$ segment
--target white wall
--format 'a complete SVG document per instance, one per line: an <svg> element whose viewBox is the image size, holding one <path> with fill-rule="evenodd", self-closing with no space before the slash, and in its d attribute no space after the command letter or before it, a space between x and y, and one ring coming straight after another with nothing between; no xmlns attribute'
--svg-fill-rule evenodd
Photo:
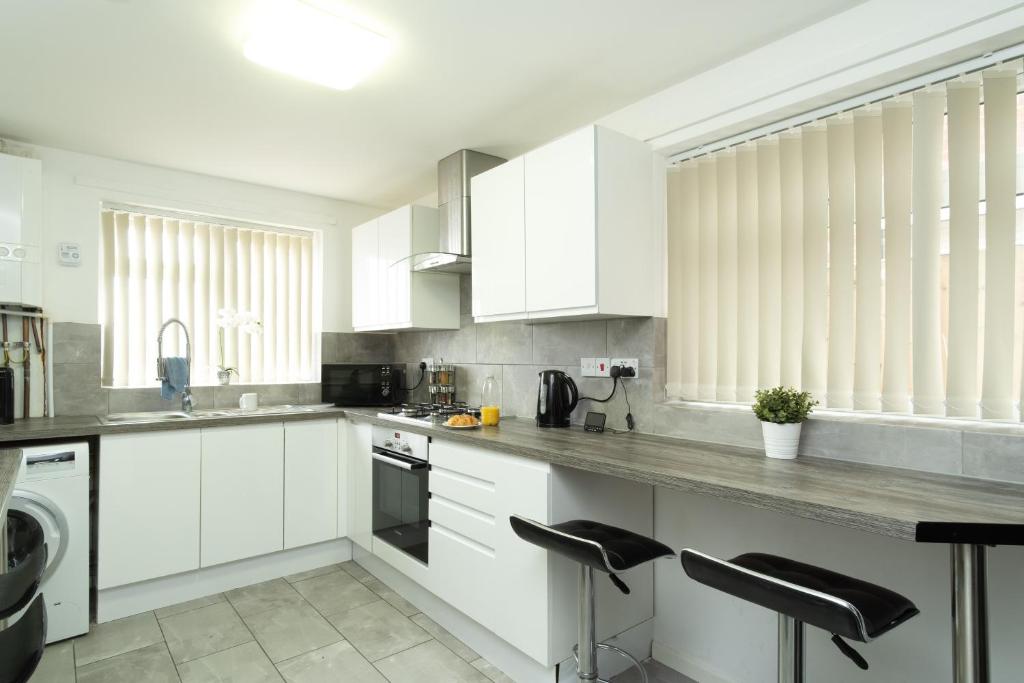
<svg viewBox="0 0 1024 683"><path fill-rule="evenodd" d="M36 146L14 145L12 151L41 159L43 166L44 229L42 239L43 307L55 321L98 323L99 210L102 202L109 201L198 212L211 215L315 229L323 232L324 295L323 324L324 331L351 331L350 228L380 213L380 209L338 200L196 174ZM65 240L81 244L82 266L62 267L57 262L57 244Z"/></svg>
<svg viewBox="0 0 1024 683"><path fill-rule="evenodd" d="M922 613L870 644L852 643L870 663L869 671L861 671L829 642L830 634L808 627L808 680L832 683L945 683L952 681L951 657L949 551L946 545L915 544L716 500L710 497L657 488L655 499L655 536L675 550L690 547L727 559L746 552L767 552L822 566L893 589L914 601ZM703 683L761 683L774 679L776 660L776 614L689 580L677 560L656 563L655 658ZM989 550L990 632L993 683L1019 681L1024 670L1024 650L1020 646L1024 623L1024 581L1020 580L1024 559L1024 547L1001 547Z"/></svg>
<svg viewBox="0 0 1024 683"><path fill-rule="evenodd" d="M1007 0L871 0L673 86L602 118L599 123L651 143L654 148L670 154L735 134L980 55L985 52L1024 41L1024 3Z"/></svg>

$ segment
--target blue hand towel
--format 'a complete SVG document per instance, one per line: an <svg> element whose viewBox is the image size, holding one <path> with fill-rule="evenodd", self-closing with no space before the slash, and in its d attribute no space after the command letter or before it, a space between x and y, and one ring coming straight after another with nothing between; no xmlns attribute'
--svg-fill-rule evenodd
<svg viewBox="0 0 1024 683"><path fill-rule="evenodd" d="M169 357L164 359L164 371L165 376L162 381L161 390L161 397L165 400L170 400L177 394L181 393L185 389L188 378L189 370L186 358L180 357Z"/></svg>

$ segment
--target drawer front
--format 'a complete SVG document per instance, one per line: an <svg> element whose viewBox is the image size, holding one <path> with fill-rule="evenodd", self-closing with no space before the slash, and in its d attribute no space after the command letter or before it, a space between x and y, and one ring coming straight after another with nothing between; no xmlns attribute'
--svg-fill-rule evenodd
<svg viewBox="0 0 1024 683"><path fill-rule="evenodd" d="M432 524L436 524L455 532L487 548L493 553L495 546L495 528L496 520L494 516L465 506L455 501L440 496L436 494L432 494L429 507L429 518Z"/></svg>
<svg viewBox="0 0 1024 683"><path fill-rule="evenodd" d="M432 495L455 501L470 508L493 517L496 509L495 492L495 482L469 476L462 473L444 468L436 464L432 464L429 483L429 488Z"/></svg>

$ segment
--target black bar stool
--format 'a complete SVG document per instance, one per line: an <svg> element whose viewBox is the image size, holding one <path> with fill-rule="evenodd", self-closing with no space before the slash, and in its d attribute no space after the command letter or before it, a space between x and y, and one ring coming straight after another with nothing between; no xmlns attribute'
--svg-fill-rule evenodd
<svg viewBox="0 0 1024 683"><path fill-rule="evenodd" d="M578 680L605 682L599 678L596 656L598 648L614 651L629 659L639 671L643 682L647 683L647 675L641 663L626 650L607 644L597 642L594 585L594 569L606 573L617 588L627 595L630 589L616 574L661 557L674 557L675 553L670 548L655 540L623 529L587 520L575 520L548 526L513 514L509 519L514 532L523 540L567 557L580 565L578 614L579 618L578 642L573 651L576 658Z"/></svg>
<svg viewBox="0 0 1024 683"><path fill-rule="evenodd" d="M683 549L679 555L685 572L696 581L777 612L779 617L778 658L778 683L803 683L805 678L803 625L810 624L833 634L832 639L841 652L863 669L869 668L867 661L842 638L867 643L920 613L915 605L905 597L885 588L838 573L773 555L758 553L743 554L727 561L690 549Z"/></svg>
<svg viewBox="0 0 1024 683"><path fill-rule="evenodd" d="M41 594L34 598L47 563L47 549L42 528L34 518L20 511L10 510L6 522L6 573L0 575L0 619L6 619L30 605L17 622L0 632L0 683L23 683L31 677L42 657L46 639L46 616L45 605Z"/></svg>

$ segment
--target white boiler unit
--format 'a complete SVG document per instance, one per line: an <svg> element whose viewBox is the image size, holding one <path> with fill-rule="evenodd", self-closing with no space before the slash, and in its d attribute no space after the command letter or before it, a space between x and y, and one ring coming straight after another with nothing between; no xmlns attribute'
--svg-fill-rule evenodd
<svg viewBox="0 0 1024 683"><path fill-rule="evenodd" d="M16 304L28 306L41 306L41 253L40 242L42 227L42 191L41 162L37 160L0 153L0 304Z"/></svg>

